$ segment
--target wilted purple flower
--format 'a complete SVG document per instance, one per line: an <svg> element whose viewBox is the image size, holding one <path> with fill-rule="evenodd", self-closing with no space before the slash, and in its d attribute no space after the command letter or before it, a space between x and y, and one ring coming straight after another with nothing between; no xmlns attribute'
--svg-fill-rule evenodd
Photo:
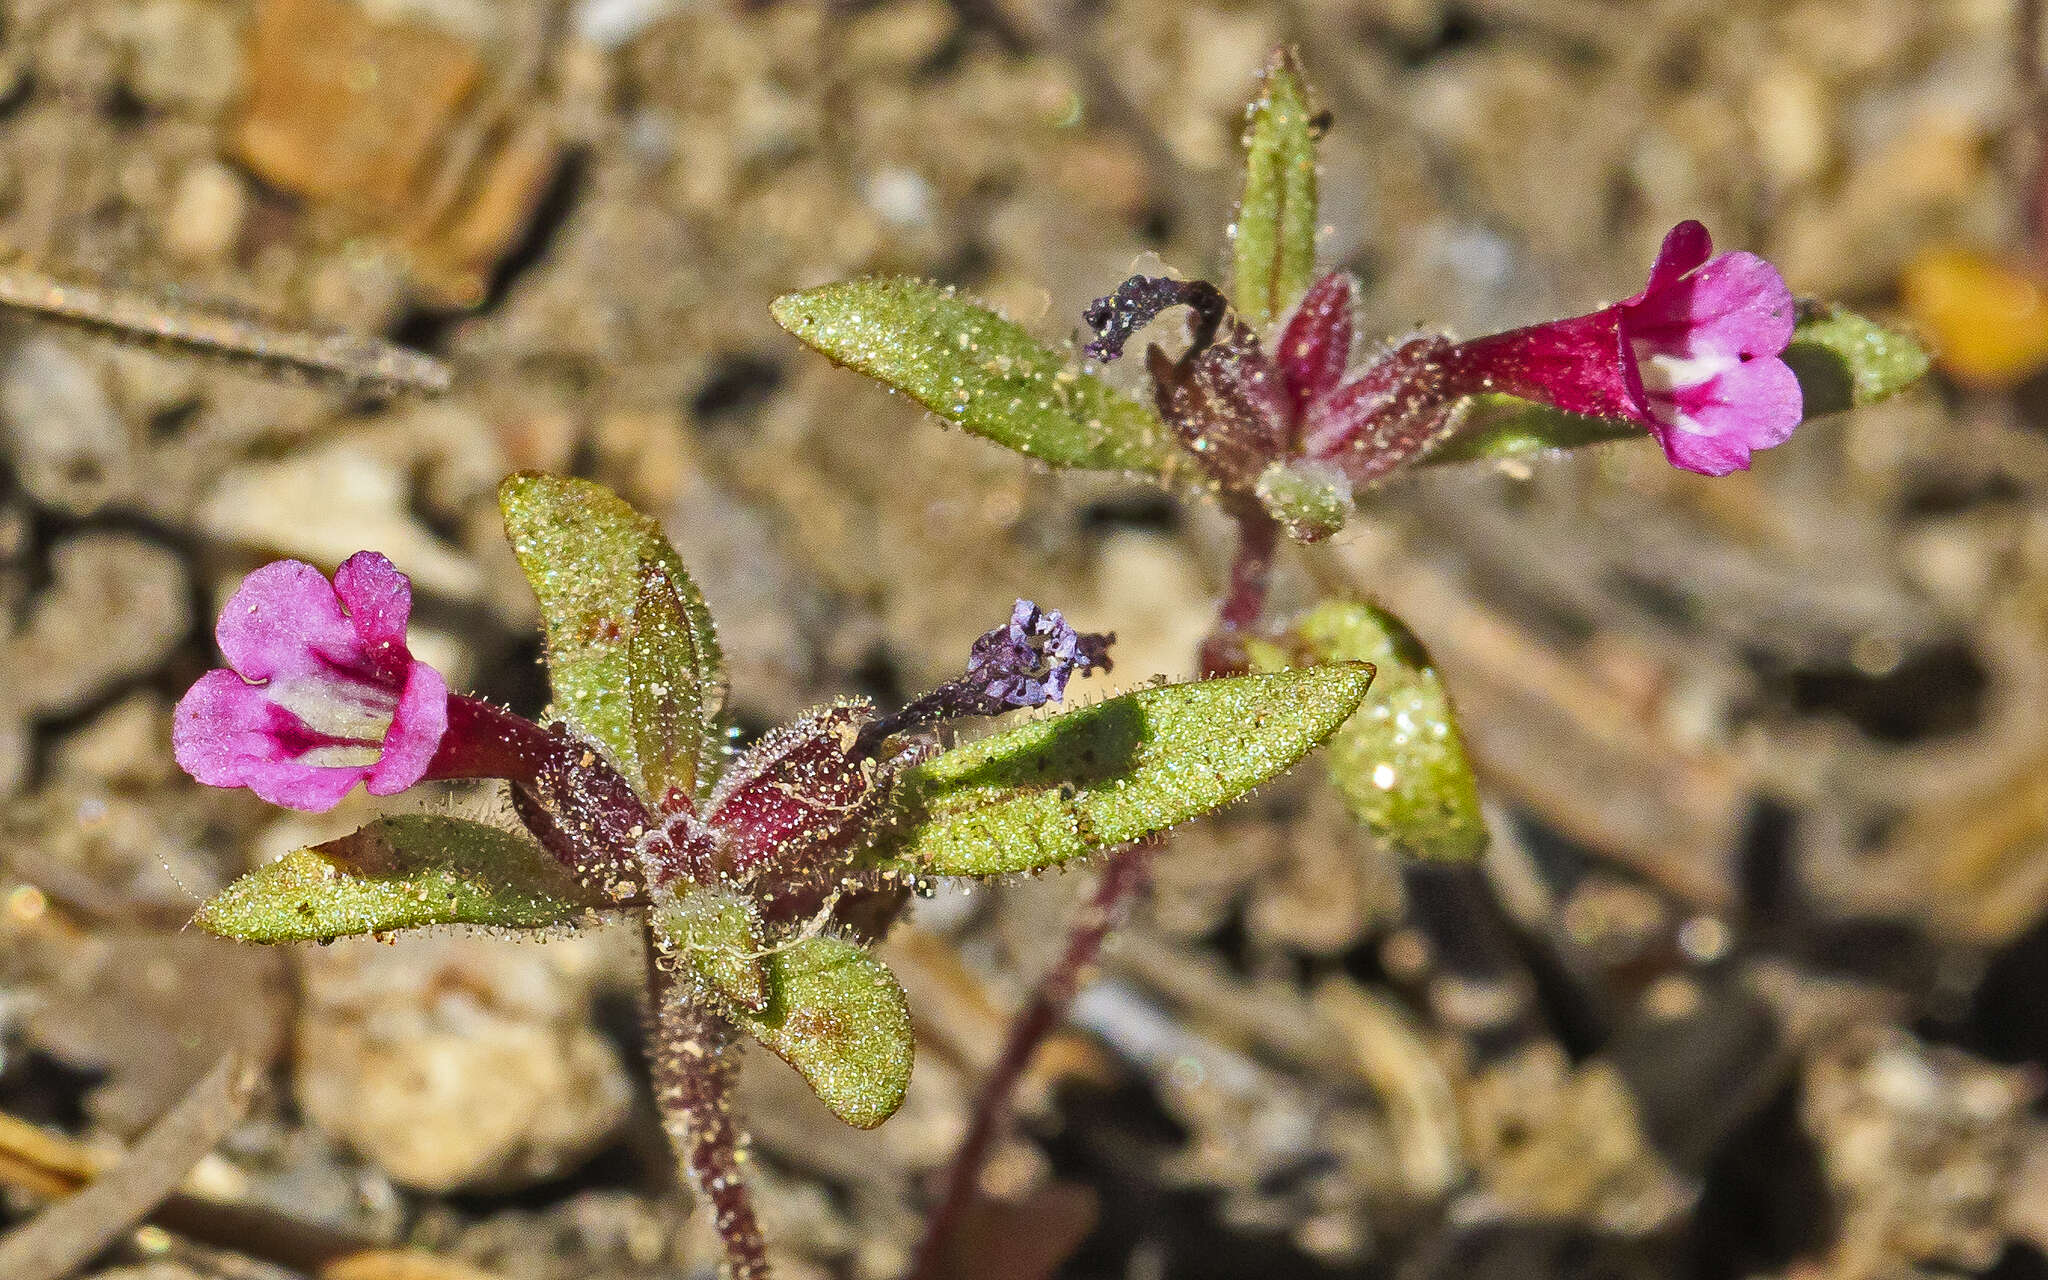
<svg viewBox="0 0 2048 1280"><path fill-rule="evenodd" d="M868 723L861 730L862 749L870 749L887 737L909 729L957 717L990 716L1060 700L1072 675L1112 668L1109 650L1115 635L1076 632L1057 611L1042 611L1033 602L1019 599L1008 622L985 633L972 644L965 672L913 701L894 714Z"/></svg>
<svg viewBox="0 0 2048 1280"><path fill-rule="evenodd" d="M1114 636L1077 633L1057 611L1041 611L1033 602L1019 599L1007 624L986 632L972 644L964 678L954 683L979 691L980 696L1001 708L1032 707L1059 700L1072 673L1109 667L1108 647Z"/></svg>
<svg viewBox="0 0 2048 1280"><path fill-rule="evenodd" d="M1123 281L1111 295L1097 299L1084 309L1083 318L1098 336L1083 347L1087 355L1106 362L1120 358L1130 337L1161 313L1176 306L1186 306L1194 313L1192 347L1198 350L1209 345L1229 306L1226 298L1214 285L1202 280L1187 281L1168 277L1133 276Z"/></svg>

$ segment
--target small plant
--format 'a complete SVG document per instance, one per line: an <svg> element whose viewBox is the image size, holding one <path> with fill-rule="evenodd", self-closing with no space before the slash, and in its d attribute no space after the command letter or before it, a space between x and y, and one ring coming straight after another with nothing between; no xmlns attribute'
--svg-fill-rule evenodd
<svg viewBox="0 0 2048 1280"><path fill-rule="evenodd" d="M842 1121L870 1128L894 1114L909 1082L914 1043L903 989L870 947L934 877L1007 875L1100 860L1103 878L1061 955L1011 1030L928 1228L916 1275L934 1278L1023 1068L1146 874L1147 838L1234 801L1328 742L1331 778L1372 838L1417 858L1471 859L1486 845L1477 787L1446 692L1421 645L1397 619L1365 601L1327 600L1287 623L1268 617L1268 583L1282 538L1313 544L1341 528L1389 477L1416 465L1509 458L1648 434L1678 468L1717 476L1742 468L1809 418L1891 395L1927 368L1919 346L1848 311L1794 298L1773 266L1745 252L1717 255L1697 222L1672 229L1641 293L1585 314L1467 341L1423 332L1357 353L1351 277L1315 271L1318 112L1292 56L1280 51L1247 113L1245 191L1229 237L1230 285L1133 276L1086 310L1095 337L1081 353L1049 344L947 289L906 279L858 280L780 298L775 318L822 353L911 396L947 420L1052 466L1130 472L1218 501L1241 535L1229 588L1198 658L1202 679L1145 688L947 748L939 731L952 722L1058 703L1073 674L1108 667L1111 636L1085 635L1027 601L973 644L958 676L894 711L842 700L730 752L720 651L710 613L659 527L596 484L537 474L513 475L499 490L507 531L543 616L553 705L536 720L457 692L407 648L410 581L379 553L359 552L331 576L292 560L258 568L223 608L217 636L228 666L202 677L177 707L176 758L194 778L296 809L330 811L358 784L380 797L441 779L502 779L511 807L502 823L423 813L393 815L245 874L200 910L202 928L255 943L317 940L449 924L546 931L628 919L646 937L650 1059L659 1103L678 1154L710 1204L732 1278L766 1276L766 1250L746 1187L744 1125L733 1109L734 1049L750 1037L790 1063ZM1097 376L1139 330L1173 307L1192 316L1180 353L1148 347L1143 401Z"/></svg>
<svg viewBox="0 0 2048 1280"><path fill-rule="evenodd" d="M597 484L522 473L499 490L507 531L545 619L553 708L538 721L458 692L406 647L411 584L383 555L364 550L327 577L311 565L282 560L252 572L222 610L216 636L229 667L205 674L178 705L173 728L177 761L202 784L248 788L275 805L330 811L356 784L381 797L438 779L504 779L516 820L500 825L445 815L399 814L245 874L202 908L196 922L214 933L260 943L313 940L453 924L532 931L633 919L647 938L651 1065L663 1116L680 1156L711 1205L733 1278L766 1276L765 1248L745 1185L744 1126L732 1107L733 1049L749 1037L788 1061L842 1121L872 1128L897 1110L909 1080L914 1043L903 989L870 948L911 892L942 876L988 876L1041 870L1123 847L1222 806L1285 771L1333 733L1360 705L1373 671L1360 662L1143 689L943 750L934 731L946 723L1058 702L1071 675L1109 666L1109 636L1083 634L1026 601L973 644L960 675L893 712L853 699L818 709L734 755L728 752L721 657L710 613L658 527Z"/></svg>
<svg viewBox="0 0 2048 1280"><path fill-rule="evenodd" d="M948 422L1051 466L1124 472L1219 502L1240 534L1228 590L1197 661L1208 676L1362 659L1378 666L1376 696L1334 736L1326 761L1353 814L1374 839L1413 857L1469 860L1486 844L1477 786L1445 691L1422 646L1399 620L1365 601L1325 600L1288 624L1267 616L1268 585L1281 538L1313 544L1339 530L1387 479L1413 466L1523 457L1647 434L1676 467L1714 477L1750 466L1753 452L1783 443L1803 420L1872 402L1919 380L1929 363L1919 344L1842 308L1795 298L1776 268L1752 253L1715 254L1704 226L1686 221L1669 232L1640 293L1586 314L1465 341L1422 331L1359 352L1352 309L1358 285L1341 269L1317 277L1317 140L1326 124L1291 52L1276 50L1246 115L1244 193L1226 239L1229 290L1203 280L1134 276L1086 309L1095 338L1079 352L1049 344L948 288L903 278L853 280L779 298L773 314L788 331L826 356L912 397ZM925 1240L916 1276L931 1280L1024 1061L1059 1013L1122 901L1144 882L1136 860L1101 889L1037 997L1017 1021ZM1132 397L1097 375L1146 324L1171 307L1188 310L1187 340L1177 356L1154 344L1144 354L1149 397Z"/></svg>

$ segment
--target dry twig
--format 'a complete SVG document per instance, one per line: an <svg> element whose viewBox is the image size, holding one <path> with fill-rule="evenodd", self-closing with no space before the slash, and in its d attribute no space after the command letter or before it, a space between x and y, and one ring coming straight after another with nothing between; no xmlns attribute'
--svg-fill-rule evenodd
<svg viewBox="0 0 2048 1280"><path fill-rule="evenodd" d="M0 306L40 318L78 326L131 342L154 343L335 383L356 391L440 394L450 387L452 374L444 363L421 353L378 340L343 334L323 334L283 328L159 298L93 285L73 283L17 265L0 268Z"/></svg>
<svg viewBox="0 0 2048 1280"><path fill-rule="evenodd" d="M100 1253L164 1202L199 1160L211 1151L246 1111L258 1079L257 1064L242 1051L230 1051L166 1115L158 1120L119 1164L0 1239L0 1274L15 1280L60 1280Z"/></svg>
<svg viewBox="0 0 2048 1280"><path fill-rule="evenodd" d="M147 1221L198 1243L245 1256L321 1280L497 1280L490 1273L415 1251L377 1248L365 1241L258 1206L229 1203L173 1191L147 1210ZM101 1172L99 1160L81 1144L0 1113L0 1184L52 1199L75 1195L92 1184Z"/></svg>

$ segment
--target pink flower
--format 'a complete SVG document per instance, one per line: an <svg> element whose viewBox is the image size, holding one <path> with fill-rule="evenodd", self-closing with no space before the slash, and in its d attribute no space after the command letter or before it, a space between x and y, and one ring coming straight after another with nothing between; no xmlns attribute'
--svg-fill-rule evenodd
<svg viewBox="0 0 2048 1280"><path fill-rule="evenodd" d="M1523 328L1458 345L1446 359L1450 387L1461 393L1505 392L1576 413L1635 421L1657 437L1673 465L1703 474L1720 475L1749 467L1751 451L1782 443L1800 422L1803 408L1800 387L1781 355L1790 341L1796 321L1793 297L1779 272L1763 259L1743 251L1714 256L1706 228L1688 220L1668 233L1642 293L1589 315Z"/></svg>
<svg viewBox="0 0 2048 1280"><path fill-rule="evenodd" d="M1669 232L1642 292L1601 311L1460 343L1430 332L1398 339L1357 367L1352 364L1354 282L1340 270L1314 283L1265 348L1258 334L1229 314L1222 293L1205 282L1133 276L1083 314L1099 336L1086 349L1097 359L1114 360L1137 330L1170 306L1192 311L1190 346L1176 359L1151 346L1146 358L1160 415L1210 478L1226 491L1254 496L1301 541L1333 533L1349 513L1345 484L1361 490L1419 457L1456 424L1456 406L1469 395L1504 392L1571 412L1637 423L1657 437L1674 466L1715 476L1748 467L1751 453L1785 441L1804 415L1800 386L1782 357L1797 323L1793 297L1776 268L1748 252L1714 256L1706 228L1689 220Z"/></svg>
<svg viewBox="0 0 2048 1280"><path fill-rule="evenodd" d="M211 670L192 687L176 708L173 737L176 760L198 782L217 787L247 787L272 804L314 812L332 809L359 780L372 795L396 794L422 780L448 727L448 689L441 674L411 656L404 639L411 605L410 581L381 554L363 550L340 565L331 584L314 566L291 560L272 562L250 574L228 602L217 624L217 641L231 668Z"/></svg>

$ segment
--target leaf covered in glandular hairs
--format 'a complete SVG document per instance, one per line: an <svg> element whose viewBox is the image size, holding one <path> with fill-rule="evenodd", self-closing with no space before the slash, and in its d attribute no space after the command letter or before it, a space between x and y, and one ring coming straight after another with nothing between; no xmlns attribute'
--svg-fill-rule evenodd
<svg viewBox="0 0 2048 1280"><path fill-rule="evenodd" d="M636 784L647 790L639 760L640 736L635 727L630 669L636 605L642 590L642 562L653 564L679 606L667 622L663 643L686 646L689 654L673 654L673 662L693 671L689 682L706 739L699 756L716 758L715 725L722 701L723 663L709 612L659 526L602 486L585 480L527 472L508 476L498 491L506 529L519 563L535 593L545 625L554 710L580 732L600 742Z"/></svg>
<svg viewBox="0 0 2048 1280"><path fill-rule="evenodd" d="M1807 419L1881 401L1922 380L1930 369L1931 355L1913 336L1883 326L1851 310L1811 300L1800 301L1799 322L1783 358L1800 381Z"/></svg>
<svg viewBox="0 0 2048 1280"><path fill-rule="evenodd" d="M1782 358L1800 381L1804 421L1874 403L1906 389L1924 377L1930 366L1929 352L1912 336L1884 327L1848 309L1804 299L1799 304L1799 323ZM1627 421L1572 414L1507 395L1475 396L1457 429L1421 460L1427 464L1510 458L1630 438L1647 438L1643 428Z"/></svg>
<svg viewBox="0 0 2048 1280"><path fill-rule="evenodd" d="M1411 856L1433 860L1466 860L1480 855L1487 841L1476 782L1445 687L1419 642L1397 618L1370 604L1336 601L1317 606L1295 624L1282 644L1255 643L1250 647L1257 667L1282 670L1292 662L1369 661L1378 671L1372 692L1360 709L1332 737L1323 756L1333 782L1358 821L1389 846Z"/></svg>
<svg viewBox="0 0 2048 1280"><path fill-rule="evenodd" d="M1037 721L949 751L906 772L898 783L902 819L873 851L877 858L920 874L991 875L1044 869L1129 843L1221 807L1286 771L1332 734L1359 705L1372 679L1372 667L1357 662L1273 673L1193 682L1144 690Z"/></svg>
<svg viewBox="0 0 2048 1280"><path fill-rule="evenodd" d="M905 994L888 967L860 946L832 937L800 938L768 955L768 1002L762 1011L732 1010L732 1020L796 1069L833 1113L853 1127L871 1129L890 1117L902 1103L912 1069L914 1043Z"/></svg>
<svg viewBox="0 0 2048 1280"><path fill-rule="evenodd" d="M658 559L642 558L627 657L628 708L645 792L657 800L672 790L695 797L700 780L714 776L724 756L716 726L707 715L707 705L716 704L717 689L706 685L707 667L716 675L717 659L714 640L692 608L703 609L686 579L679 583Z"/></svg>
<svg viewBox="0 0 2048 1280"><path fill-rule="evenodd" d="M218 935L262 943L315 940L445 924L538 928L574 921L602 903L579 887L564 867L531 839L478 822L438 815L405 815L382 818L347 836L291 853L237 879L202 908L194 923Z"/></svg>
<svg viewBox="0 0 2048 1280"><path fill-rule="evenodd" d="M688 972L725 1003L755 1012L765 1008L769 997L768 967L764 959L764 927L760 912L750 899L725 889L684 884L677 893L659 892L651 919L656 935Z"/></svg>
<svg viewBox="0 0 2048 1280"><path fill-rule="evenodd" d="M1307 290L1313 278L1318 225L1317 160L1318 126L1298 60L1290 48L1273 52L1255 97L1248 107L1243 138L1246 158L1245 186L1231 234L1233 304L1245 321L1260 326L1284 314Z"/></svg>
<svg viewBox="0 0 2048 1280"><path fill-rule="evenodd" d="M1072 365L1068 353L1042 343L1001 315L938 286L911 278L868 278L823 286L777 299L770 308L775 319L794 336L835 361L906 394L950 423L1052 466L1149 473L1166 472L1176 457L1171 438L1152 409Z"/></svg>

